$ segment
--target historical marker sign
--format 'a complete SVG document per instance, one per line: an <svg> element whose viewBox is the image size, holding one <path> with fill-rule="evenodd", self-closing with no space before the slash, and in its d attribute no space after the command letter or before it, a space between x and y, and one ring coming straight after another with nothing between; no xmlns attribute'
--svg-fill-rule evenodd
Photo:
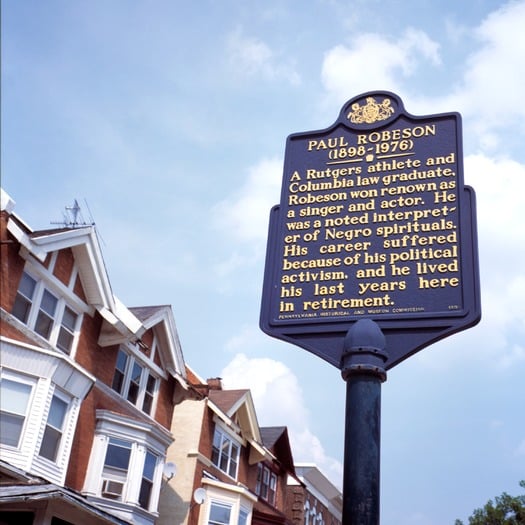
<svg viewBox="0 0 525 525"><path fill-rule="evenodd" d="M464 185L460 115L454 113L417 117L406 113L400 98L390 92L374 92L355 97L344 106L337 121L328 129L291 135L287 138L280 205L272 209L261 315L261 327L268 334L301 345L339 367L338 342L354 321L366 317L378 322L387 336L391 366L433 341L476 323L480 317L474 202L474 192ZM411 333L412 337L402 349L402 340Z"/></svg>

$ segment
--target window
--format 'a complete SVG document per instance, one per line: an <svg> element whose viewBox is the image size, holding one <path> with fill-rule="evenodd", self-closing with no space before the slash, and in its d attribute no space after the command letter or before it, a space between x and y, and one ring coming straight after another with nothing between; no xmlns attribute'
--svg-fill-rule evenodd
<svg viewBox="0 0 525 525"><path fill-rule="evenodd" d="M248 520L249 512L248 510L241 507L239 512L239 516L238 525L246 525L248 524Z"/></svg>
<svg viewBox="0 0 525 525"><path fill-rule="evenodd" d="M214 434L212 450L212 462L221 470L236 480L237 472L237 468L239 460L240 447L238 443L234 442L233 439L217 427Z"/></svg>
<svg viewBox="0 0 525 525"><path fill-rule="evenodd" d="M212 502L210 508L210 513L208 523L210 525L229 525L232 508L233 506L222 503Z"/></svg>
<svg viewBox="0 0 525 525"><path fill-rule="evenodd" d="M67 354L71 352L73 348L80 316L61 299L44 287L42 281L38 282L25 271L20 281L12 312L14 316L34 330L38 334Z"/></svg>
<svg viewBox="0 0 525 525"><path fill-rule="evenodd" d="M56 394L53 396L46 424L44 434L40 448L39 455L52 461L56 461L57 456L63 433L63 429L69 403Z"/></svg>
<svg viewBox="0 0 525 525"><path fill-rule="evenodd" d="M157 390L158 380L144 367L139 364L132 356L127 354L123 349L119 349L112 384L112 388L123 397L146 413L151 415L153 408L155 396Z"/></svg>
<svg viewBox="0 0 525 525"><path fill-rule="evenodd" d="M51 330L53 326L55 313L58 301L58 299L47 290L44 290L37 317L34 329L38 334L47 339L49 339L51 334Z"/></svg>
<svg viewBox="0 0 525 525"><path fill-rule="evenodd" d="M256 490L256 494L268 502L273 505L275 504L275 498L277 482L277 478L275 474L267 467L259 463L258 468Z"/></svg>
<svg viewBox="0 0 525 525"><path fill-rule="evenodd" d="M32 385L27 383L20 382L3 377L0 381L0 443L6 445L18 448L27 414L30 399L32 391Z"/></svg>
<svg viewBox="0 0 525 525"><path fill-rule="evenodd" d="M122 501L124 497L124 489L128 480L130 463L136 464L141 456L137 443L111 437L107 446L102 476L102 496L108 498ZM149 511L155 481L155 477L159 456L146 449L138 498L140 506Z"/></svg>
<svg viewBox="0 0 525 525"><path fill-rule="evenodd" d="M62 319L58 337L57 342L57 347L67 353L72 349L75 333L75 329L77 321L78 315L72 310L67 306L65 306L64 313Z"/></svg>
<svg viewBox="0 0 525 525"><path fill-rule="evenodd" d="M27 323L33 299L33 297L36 285L36 281L24 271L20 282L13 309L13 315L24 323Z"/></svg>
<svg viewBox="0 0 525 525"><path fill-rule="evenodd" d="M131 453L132 443L127 441L115 438L110 438L107 448L104 465L103 477L108 479L125 482L127 475Z"/></svg>
<svg viewBox="0 0 525 525"><path fill-rule="evenodd" d="M154 474L158 459L157 456L148 450L146 454L139 497L139 503L143 508L147 509L149 508L150 500L154 479Z"/></svg>

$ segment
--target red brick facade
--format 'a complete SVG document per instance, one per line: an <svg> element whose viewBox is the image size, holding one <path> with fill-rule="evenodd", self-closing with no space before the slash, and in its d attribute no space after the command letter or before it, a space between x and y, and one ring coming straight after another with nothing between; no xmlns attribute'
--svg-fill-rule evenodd
<svg viewBox="0 0 525 525"><path fill-rule="evenodd" d="M37 475L43 484L49 471L49 481L62 486L61 490L87 495L85 506L101 507L78 523L99 525L101 515L105 524L113 522L112 513L124 522L154 525L156 514L156 493L138 507L146 452L155 454L155 470L150 475L153 491L160 491L165 451L172 440L170 429L175 399L183 399L188 388L184 380L185 370L177 335L172 333L171 307L140 307L140 317L117 304L107 279L93 227L33 232L9 209L3 207L0 216L0 332L2 348L2 372L17 380L27 374L34 393L31 398L40 405L27 408L27 413L44 414L42 421L27 418L18 442L28 444L17 448L16 441L2 442L2 459L12 457L13 476L27 465L26 477ZM102 469L109 440L118 438L132 443L130 466L137 465L137 472L128 471L125 475L126 494L132 494L134 504L126 506L104 497L96 468ZM41 460L40 445L53 392L60 392L73 402L67 412L75 426L64 427L61 450L67 450L67 466L62 471L63 457L57 456L57 465ZM59 305L51 316L54 336L36 334L36 324L40 318L38 303L49 288ZM14 315L13 310L22 275L26 271L36 283L26 319ZM68 308L76 314L75 334L69 355L56 346L62 330L59 317ZM123 380L129 396L112 388L120 348L125 351L128 359ZM38 352L45 361L73 374L70 380L62 371L51 377L38 377L39 370L48 370L39 365ZM30 449L33 457L24 459L22 451ZM176 376L162 368L161 363L167 363ZM84 289L83 282L89 283L89 293ZM165 344L166 338L172 338L170 346ZM2 191L2 206L7 201ZM135 434L127 435L128 426ZM34 425L36 434L28 431ZM156 357L150 359L154 347ZM0 497L0 512L4 508ZM136 379L136 369L141 375Z"/></svg>

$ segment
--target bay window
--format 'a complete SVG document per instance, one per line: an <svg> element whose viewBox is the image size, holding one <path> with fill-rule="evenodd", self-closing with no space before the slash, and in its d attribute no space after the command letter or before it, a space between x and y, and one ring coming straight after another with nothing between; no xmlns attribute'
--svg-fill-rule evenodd
<svg viewBox="0 0 525 525"><path fill-rule="evenodd" d="M166 450L172 439L169 431L161 429L155 424L137 420L106 410L97 410L97 427L90 458L83 493L101 507L115 513L130 522L144 522L135 518L157 511L160 490L162 479L162 468Z"/></svg>

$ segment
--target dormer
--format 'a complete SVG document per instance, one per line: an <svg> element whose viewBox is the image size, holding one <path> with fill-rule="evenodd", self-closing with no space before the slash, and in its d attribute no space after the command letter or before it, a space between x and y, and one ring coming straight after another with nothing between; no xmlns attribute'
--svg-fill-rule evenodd
<svg viewBox="0 0 525 525"><path fill-rule="evenodd" d="M272 457L268 450L263 447L255 410L250 390L243 389L239 390L209 390L208 406L214 413L215 424L212 451L212 463L218 468L232 478L237 480L237 469L239 461L241 447L249 447L248 462L252 465L266 458L270 459Z"/></svg>
<svg viewBox="0 0 525 525"><path fill-rule="evenodd" d="M185 365L172 311L170 306L130 307L130 312L140 321L142 326L140 339L126 337L105 322L99 341L100 347L119 345L117 359L111 387L115 391L146 414L153 415L156 395L161 377L168 380L168 374L176 378L180 387L175 389L173 403L177 404L182 398L183 391L189 388L185 380Z"/></svg>

